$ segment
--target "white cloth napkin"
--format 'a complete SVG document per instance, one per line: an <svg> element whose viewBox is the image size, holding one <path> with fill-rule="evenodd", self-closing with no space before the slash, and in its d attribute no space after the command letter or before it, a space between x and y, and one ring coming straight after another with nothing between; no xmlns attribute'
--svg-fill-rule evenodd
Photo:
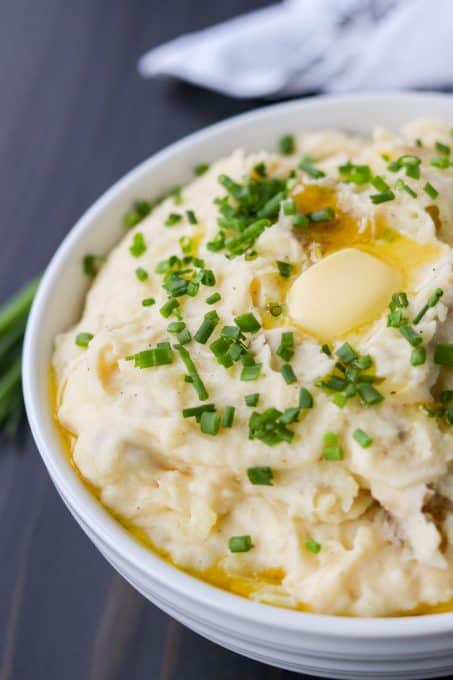
<svg viewBox="0 0 453 680"><path fill-rule="evenodd" d="M453 87L453 0L286 0L282 3L249 13L201 31L182 36L152 50L141 58L138 65L139 71L145 77L168 75L235 97L279 97L317 91L333 91L337 92L405 88L446 89Z"/></svg>

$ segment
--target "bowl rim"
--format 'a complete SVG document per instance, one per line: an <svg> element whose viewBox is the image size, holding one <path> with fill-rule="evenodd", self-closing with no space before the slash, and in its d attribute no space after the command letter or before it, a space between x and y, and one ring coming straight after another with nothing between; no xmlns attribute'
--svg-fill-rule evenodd
<svg viewBox="0 0 453 680"><path fill-rule="evenodd" d="M28 421L39 452L58 490L70 507L76 508L77 515L111 551L141 573L143 577L154 581L199 605L215 610L217 614L234 617L245 622L287 631L329 636L339 638L404 638L453 632L453 612L423 615L380 618L354 618L304 612L268 605L239 596L203 581L176 567L140 544L126 529L121 526L93 496L70 467L65 457L61 455L61 447L55 446L46 434L44 408L41 402L37 367L40 348L40 319L46 308L48 298L58 279L62 262L68 258L74 245L96 224L96 218L115 196L132 185L153 168L162 165L182 151L226 130L232 132L245 123L277 117L281 112L293 109L303 110L334 106L339 103L374 102L391 99L397 105L399 101L440 100L453 102L452 95L430 92L377 92L368 94L326 95L267 105L232 117L204 128L185 137L144 160L125 174L100 196L83 214L61 242L46 268L30 313L25 336L23 354L23 390Z"/></svg>

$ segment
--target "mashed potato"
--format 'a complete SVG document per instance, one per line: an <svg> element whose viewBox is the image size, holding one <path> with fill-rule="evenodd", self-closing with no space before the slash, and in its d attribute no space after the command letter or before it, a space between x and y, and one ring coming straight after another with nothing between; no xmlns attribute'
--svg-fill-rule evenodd
<svg viewBox="0 0 453 680"><path fill-rule="evenodd" d="M453 170L449 161L450 127L437 121L412 122L399 137L378 129L369 140L332 131L306 132L287 139L281 153L244 154L241 149L215 163L187 186L150 210L144 201L126 219L132 226L93 279L79 324L56 338L53 364L57 379L57 420L73 437L72 456L83 477L95 486L104 505L140 531L177 565L207 578L215 572L247 585L247 594L256 600L332 614L385 616L437 605L453 598L453 357L452 270L453 258Z"/></svg>

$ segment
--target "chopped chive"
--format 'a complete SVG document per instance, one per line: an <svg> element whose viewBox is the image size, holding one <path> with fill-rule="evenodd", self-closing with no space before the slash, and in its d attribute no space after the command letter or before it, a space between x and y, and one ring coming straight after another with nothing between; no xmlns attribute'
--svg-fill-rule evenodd
<svg viewBox="0 0 453 680"><path fill-rule="evenodd" d="M419 323L429 309L429 308L434 307L443 295L443 289L438 288L429 296L427 303L414 318L414 323L415 325Z"/></svg>
<svg viewBox="0 0 453 680"><path fill-rule="evenodd" d="M174 321L169 324L167 328L167 331L171 333L177 333L185 329L186 325L184 321Z"/></svg>
<svg viewBox="0 0 453 680"><path fill-rule="evenodd" d="M319 179L326 176L325 172L315 167L313 163L313 159L309 156L305 156L300 162L298 166L299 168L306 173L311 177L315 179Z"/></svg>
<svg viewBox="0 0 453 680"><path fill-rule="evenodd" d="M257 175L262 178L265 178L267 175L267 171L266 166L264 162L261 162L256 164L253 168L253 172Z"/></svg>
<svg viewBox="0 0 453 680"><path fill-rule="evenodd" d="M217 292L206 298L206 303L210 305L215 303L221 300L221 294Z"/></svg>
<svg viewBox="0 0 453 680"><path fill-rule="evenodd" d="M217 312L212 311L205 314L203 321L201 325L194 335L194 339L201 344L205 344L211 335L215 328L218 323L219 319Z"/></svg>
<svg viewBox="0 0 453 680"><path fill-rule="evenodd" d="M409 303L407 295L405 292L400 292L392 294L392 299L390 304L390 308L393 309L398 308L396 307L407 308L409 304Z"/></svg>
<svg viewBox="0 0 453 680"><path fill-rule="evenodd" d="M287 384L292 384L295 382L297 382L297 378L290 364L285 364L281 367L280 372L281 374Z"/></svg>
<svg viewBox="0 0 453 680"><path fill-rule="evenodd" d="M380 192L384 192L390 190L390 187L384 179L383 177L378 175L372 178L371 181L372 186L378 191Z"/></svg>
<svg viewBox="0 0 453 680"><path fill-rule="evenodd" d="M346 342L338 348L335 353L346 365L357 359L358 359L358 355L354 350L349 343Z"/></svg>
<svg viewBox="0 0 453 680"><path fill-rule="evenodd" d="M216 279L215 275L213 271L209 269L203 269L200 273L200 281L203 285L208 286L210 287L215 285L216 283Z"/></svg>
<svg viewBox="0 0 453 680"><path fill-rule="evenodd" d="M246 395L245 398L245 402L247 406L252 407L253 407L257 405L259 401L260 395L259 393L251 393L253 394Z"/></svg>
<svg viewBox="0 0 453 680"><path fill-rule="evenodd" d="M203 401L207 399L209 395L199 375L196 367L189 353L186 348L179 344L174 346L174 347L178 352L187 370L189 375L192 379L192 384L197 393L200 400Z"/></svg>
<svg viewBox="0 0 453 680"><path fill-rule="evenodd" d="M204 174L209 170L210 166L210 164L206 162L201 162L195 166L194 169L194 173L196 176L200 176Z"/></svg>
<svg viewBox="0 0 453 680"><path fill-rule="evenodd" d="M294 439L294 432L288 428L284 422L282 422L283 414L278 410L274 408L270 408L261 413L255 412L250 416L249 423L249 439L258 439L269 446L273 446L281 442L285 441L289 443Z"/></svg>
<svg viewBox="0 0 453 680"><path fill-rule="evenodd" d="M176 334L179 344L183 345L186 344L192 340L192 336L190 332L187 328L184 328Z"/></svg>
<svg viewBox="0 0 453 680"><path fill-rule="evenodd" d="M138 258L146 252L147 248L143 234L140 232L134 234L133 240L129 250L132 256Z"/></svg>
<svg viewBox="0 0 453 680"><path fill-rule="evenodd" d="M300 408L296 407L288 407L284 411L279 418L279 422L285 425L294 423L299 420L300 412Z"/></svg>
<svg viewBox="0 0 453 680"><path fill-rule="evenodd" d="M353 164L349 161L338 168L339 174L342 176L341 181L354 183L358 185L363 185L369 183L372 177L371 168L367 165L359 165Z"/></svg>
<svg viewBox="0 0 453 680"><path fill-rule="evenodd" d="M335 210L331 207L327 207L319 210L314 211L307 214L307 216L310 222L317 223L330 222L335 220L336 215Z"/></svg>
<svg viewBox="0 0 453 680"><path fill-rule="evenodd" d="M438 197L438 192L435 188L430 182L426 182L426 183L423 188L425 192L430 198L434 200Z"/></svg>
<svg viewBox="0 0 453 680"><path fill-rule="evenodd" d="M283 211L284 215L289 216L295 215L296 213L296 205L293 199L287 199L282 203Z"/></svg>
<svg viewBox="0 0 453 680"><path fill-rule="evenodd" d="M77 334L75 341L76 345L82 348L87 348L91 340L93 339L94 335L90 333L86 332L82 332L82 333Z"/></svg>
<svg viewBox="0 0 453 680"><path fill-rule="evenodd" d="M279 141L279 150L282 155L290 155L294 153L296 149L296 146L294 136L290 134L286 134L281 137Z"/></svg>
<svg viewBox="0 0 453 680"><path fill-rule="evenodd" d="M380 193L371 195L370 199L373 204L379 204L390 201L395 199L395 194L390 190L386 191L384 191Z"/></svg>
<svg viewBox="0 0 453 680"><path fill-rule="evenodd" d="M173 352L168 343L159 343L156 348L142 351L128 357L127 360L134 360L134 366L142 369L152 367L161 366L173 363Z"/></svg>
<svg viewBox="0 0 453 680"><path fill-rule="evenodd" d="M407 193L412 197L415 198L417 197L417 193L406 183L402 179L398 179L395 185L396 189L400 190L404 190Z"/></svg>
<svg viewBox="0 0 453 680"><path fill-rule="evenodd" d="M354 431L352 436L362 448L367 448L373 443L373 439L363 430L357 427Z"/></svg>
<svg viewBox="0 0 453 680"><path fill-rule="evenodd" d="M293 227L297 228L298 229L305 229L309 226L310 222L310 220L308 216L303 214L298 214L293 217L292 223Z"/></svg>
<svg viewBox="0 0 453 680"><path fill-rule="evenodd" d="M321 381L320 386L333 391L341 391L346 388L348 382L344 379L335 375L332 375Z"/></svg>
<svg viewBox="0 0 453 680"><path fill-rule="evenodd" d="M416 366L423 365L426 360L426 349L423 347L417 347L412 350L410 360L411 365Z"/></svg>
<svg viewBox="0 0 453 680"><path fill-rule="evenodd" d="M195 214L193 210L187 210L186 212L187 218L190 224L195 225L199 222L198 221Z"/></svg>
<svg viewBox="0 0 453 680"><path fill-rule="evenodd" d="M221 336L238 340L238 339L243 338L240 327L235 326L226 326L222 329L221 334Z"/></svg>
<svg viewBox="0 0 453 680"><path fill-rule="evenodd" d="M194 407L191 407L183 409L182 414L184 418L188 418L195 417L198 423L201 417L204 412L215 412L216 408L213 403L209 403Z"/></svg>
<svg viewBox="0 0 453 680"><path fill-rule="evenodd" d="M125 226L129 229L131 229L137 225L138 223L142 221L143 217L138 211L130 211L125 213L123 217L123 222Z"/></svg>
<svg viewBox="0 0 453 680"><path fill-rule="evenodd" d="M335 433L329 431L324 434L323 438L323 442L325 446L333 446L337 445L338 441L338 435Z"/></svg>
<svg viewBox="0 0 453 680"><path fill-rule="evenodd" d="M256 467L252 467L247 469L247 475L250 482L254 485L266 485L271 486L273 482L273 473L272 469L268 466L260 466Z"/></svg>
<svg viewBox="0 0 453 680"><path fill-rule="evenodd" d="M450 167L451 164L449 158L448 158L444 156L440 157L436 157L431 159L430 161L430 165L437 168L441 169L445 169L449 167Z"/></svg>
<svg viewBox="0 0 453 680"><path fill-rule="evenodd" d="M176 213L170 213L167 217L164 223L167 226L173 226L177 224L182 220L182 216L180 214Z"/></svg>
<svg viewBox="0 0 453 680"><path fill-rule="evenodd" d="M143 307L148 307L154 305L156 301L155 300L154 298L150 297L151 298L147 298L143 299L141 303Z"/></svg>
<svg viewBox="0 0 453 680"><path fill-rule="evenodd" d="M340 461L344 459L343 449L339 446L329 446L324 448L322 454L322 458L328 461Z"/></svg>
<svg viewBox="0 0 453 680"><path fill-rule="evenodd" d="M183 203L182 190L183 189L179 186L175 186L169 193L169 197L171 197L175 205L179 205Z"/></svg>
<svg viewBox="0 0 453 680"><path fill-rule="evenodd" d="M332 353L328 345L327 344L323 344L321 348L321 352L325 354L330 357L331 355L332 357Z"/></svg>
<svg viewBox="0 0 453 680"><path fill-rule="evenodd" d="M160 314L165 318L166 318L170 317L173 312L179 307L179 303L177 299L175 298L169 298L160 309Z"/></svg>
<svg viewBox="0 0 453 680"><path fill-rule="evenodd" d="M191 238L187 236L183 236L179 238L179 243L183 254L188 255L192 252L193 246L193 242Z"/></svg>
<svg viewBox="0 0 453 680"><path fill-rule="evenodd" d="M231 428L233 424L235 412L235 407L228 405L229 406L225 406L221 422L222 427L224 427Z"/></svg>
<svg viewBox="0 0 453 680"><path fill-rule="evenodd" d="M450 146L446 145L439 141L435 141L435 147L438 152L444 155L449 155L451 151L451 150Z"/></svg>
<svg viewBox="0 0 453 680"><path fill-rule="evenodd" d="M321 544L317 542L314 538L309 538L305 543L305 547L307 551L312 553L315 554L319 554L322 548Z"/></svg>
<svg viewBox="0 0 453 680"><path fill-rule="evenodd" d="M214 436L217 435L220 427L220 416L214 412L204 411L201 416L200 421L200 426L201 432Z"/></svg>
<svg viewBox="0 0 453 680"><path fill-rule="evenodd" d="M364 355L360 357L359 357L354 361L354 365L358 367L359 369L364 370L365 370L371 367L373 363L373 358L369 355Z"/></svg>
<svg viewBox="0 0 453 680"><path fill-rule="evenodd" d="M292 273L293 265L290 263L282 261L278 261L276 262L279 272L280 276L284 278L288 278L290 277Z"/></svg>
<svg viewBox="0 0 453 680"><path fill-rule="evenodd" d="M253 381L259 378L261 372L262 364L258 363L257 364L249 365L244 366L241 372L240 377L240 381Z"/></svg>
<svg viewBox="0 0 453 680"><path fill-rule="evenodd" d="M225 246L232 257L242 254L249 248L264 231L267 227L271 226L271 221L268 219L259 219L251 224L237 236L229 237L225 242Z"/></svg>
<svg viewBox="0 0 453 680"><path fill-rule="evenodd" d="M435 348L434 353L434 363L438 365L442 365L446 366L453 367L453 344L447 343L438 343Z"/></svg>
<svg viewBox="0 0 453 680"><path fill-rule="evenodd" d="M253 547L252 538L248 535L244 535L242 536L234 536L229 539L228 545L230 552L235 553L241 553L250 551Z"/></svg>
<svg viewBox="0 0 453 680"><path fill-rule="evenodd" d="M360 383L357 387L360 396L363 402L368 405L374 405L380 403L384 398L382 394L377 390L371 384L364 382L365 383Z"/></svg>
<svg viewBox="0 0 453 680"><path fill-rule="evenodd" d="M285 196L284 192L279 192L270 199L265 204L258 212L258 217L263 218L269 218L275 215L277 215L280 208L280 203L284 200Z"/></svg>
<svg viewBox="0 0 453 680"><path fill-rule="evenodd" d="M281 341L276 353L280 357L285 361L290 361L294 354L294 335L292 331L288 331L282 333Z"/></svg>
<svg viewBox="0 0 453 680"><path fill-rule="evenodd" d="M348 398L348 396L344 393L337 392L332 396L332 401L336 406L340 408L344 408L347 402Z"/></svg>
<svg viewBox="0 0 453 680"><path fill-rule="evenodd" d="M135 273L138 280L142 282L148 279L149 277L148 272L144 269L140 267L135 270Z"/></svg>
<svg viewBox="0 0 453 680"><path fill-rule="evenodd" d="M260 324L252 313L247 313L242 315L235 317L234 321L241 331L246 332L255 333L262 328Z"/></svg>
<svg viewBox="0 0 453 680"><path fill-rule="evenodd" d="M422 339L420 335L409 325L404 325L399 328L399 330L402 336L414 347L416 347L422 343Z"/></svg>
<svg viewBox="0 0 453 680"><path fill-rule="evenodd" d="M301 389L300 387L299 398L299 406L300 408L311 409L313 406L313 398L310 392L306 388L302 387Z"/></svg>
<svg viewBox="0 0 453 680"><path fill-rule="evenodd" d="M137 201L135 205L135 207L137 211L142 217L143 218L149 215L152 209L152 207L149 201L142 199L138 201Z"/></svg>
<svg viewBox="0 0 453 680"><path fill-rule="evenodd" d="M82 266L84 274L88 276L93 277L98 273L101 267L105 261L105 257L93 254L88 254L83 257Z"/></svg>

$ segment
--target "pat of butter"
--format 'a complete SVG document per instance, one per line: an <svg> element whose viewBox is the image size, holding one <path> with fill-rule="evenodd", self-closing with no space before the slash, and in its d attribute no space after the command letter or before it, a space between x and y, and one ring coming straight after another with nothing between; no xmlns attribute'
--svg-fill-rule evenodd
<svg viewBox="0 0 453 680"><path fill-rule="evenodd" d="M392 294L402 288L402 274L379 259L367 253L354 248L347 248L330 255L304 272L295 280L288 294L288 311L293 320L307 331L323 340L331 341L360 326L378 318L388 304Z"/></svg>

